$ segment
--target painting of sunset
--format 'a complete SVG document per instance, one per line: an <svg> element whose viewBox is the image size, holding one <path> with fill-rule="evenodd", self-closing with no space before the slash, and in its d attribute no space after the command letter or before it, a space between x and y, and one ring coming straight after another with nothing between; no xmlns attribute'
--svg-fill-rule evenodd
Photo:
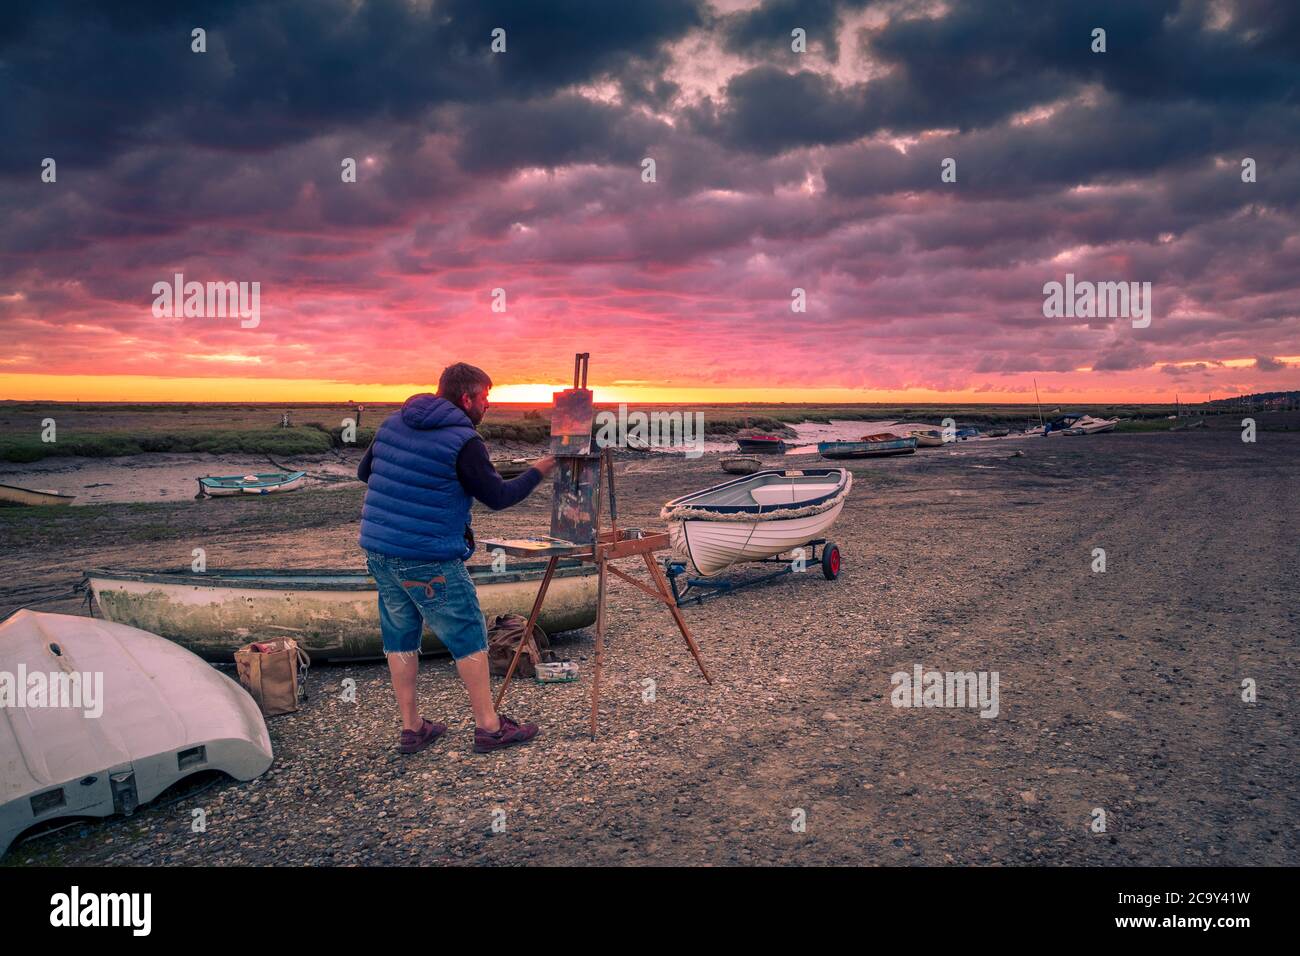
<svg viewBox="0 0 1300 956"><path fill-rule="evenodd" d="M235 893L231 868L315 868L333 893L354 894L348 866L916 867L1071 870L1069 893L1011 875L970 887L970 898L1028 921L1088 889L1100 918L1250 919L1250 873L1300 863L1293 748L1300 514L1300 6L1275 0L315 0L87 3L53 0L0 14L0 753L0 872L46 873L111 872L148 863L191 874L157 892ZM1137 895L1129 867L1173 868L1169 886L1214 892L1202 910ZM52 926L101 925L102 900L73 894L53 904Z"/></svg>

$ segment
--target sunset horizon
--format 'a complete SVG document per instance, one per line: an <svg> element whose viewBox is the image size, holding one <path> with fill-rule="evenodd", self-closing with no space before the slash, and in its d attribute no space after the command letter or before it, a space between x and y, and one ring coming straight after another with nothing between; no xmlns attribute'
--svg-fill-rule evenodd
<svg viewBox="0 0 1300 956"><path fill-rule="evenodd" d="M461 360L486 369L502 400L562 387L574 351L592 352L594 385L609 401L856 401L1013 402L1038 388L1066 401L1144 403L1300 389L1300 156L1285 31L1255 4L1101 4L1093 15L1054 6L1007 18L974 4L913 3L784 5L747 0L657 0L612 16L599 5L455 3L228 6L187 18L35 9L16 19L1 62L14 87L0 181L0 397L28 400L397 400L434 382L441 367Z"/></svg>
<svg viewBox="0 0 1300 956"><path fill-rule="evenodd" d="M282 379L203 378L187 379L140 376L76 376L0 375L0 400L21 402L150 403L194 404L239 402L262 403L399 403L414 394L437 391L436 371L427 383L374 384ZM869 389L657 386L608 384L590 382L598 404L838 404L1017 405L1035 402L1034 381L1022 385L950 391L923 389L877 390ZM1186 404L1269 391L1288 390L1275 382L1263 381L1253 388L1247 380L1226 391L1144 387L1140 385L1104 388L1073 378L1048 374L1037 378L1038 399L1050 403L1164 405L1180 399ZM550 405L552 395L573 383L557 381L549 383L494 383L490 396L493 405ZM1282 360L1300 363L1300 355Z"/></svg>

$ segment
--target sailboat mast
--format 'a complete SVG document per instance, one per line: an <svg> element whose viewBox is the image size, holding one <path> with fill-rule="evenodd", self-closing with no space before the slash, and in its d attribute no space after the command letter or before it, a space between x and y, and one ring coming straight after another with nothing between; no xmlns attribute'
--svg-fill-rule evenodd
<svg viewBox="0 0 1300 956"><path fill-rule="evenodd" d="M1040 425L1044 425L1041 409L1041 404L1038 393L1036 381L1035 377L1033 381L1035 392L1036 403L1040 420Z"/></svg>

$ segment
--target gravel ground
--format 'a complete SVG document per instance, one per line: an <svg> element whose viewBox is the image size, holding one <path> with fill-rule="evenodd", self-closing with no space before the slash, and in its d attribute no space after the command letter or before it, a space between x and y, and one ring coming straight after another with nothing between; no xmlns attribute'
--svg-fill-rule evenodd
<svg viewBox="0 0 1300 956"><path fill-rule="evenodd" d="M667 614L636 589L613 580L600 737L587 739L592 633L561 636L560 647L583 667L577 685L513 684L506 712L542 723L542 736L530 746L487 756L471 754L472 728L463 691L448 660L426 660L419 681L423 712L451 724L449 736L418 756L396 753L397 720L383 664L315 668L305 710L268 721L277 759L265 777L243 785L226 779L115 821L78 824L15 847L6 864L690 864L1300 864L1295 761L1300 435L1264 434L1251 446L1232 433L1201 431L1174 435L1108 435L964 444L897 459L854 463L855 489L832 534L844 551L844 574L830 583L814 569L684 611L717 682L705 685ZM293 503L174 503L154 540L134 540L133 527L160 519L110 505L87 535L32 549L30 529L0 550L1 602L25 588L60 585L80 566L182 564L194 545L209 548L209 567L361 565L355 547L358 486L301 491ZM722 479L715 455L692 461L653 456L623 461L617 474L621 523L657 528L662 501ZM1001 709L992 720L972 710L891 707L891 673L928 669L998 671ZM508 513L475 513L478 535L545 530L550 498L544 491ZM1245 677L1258 682L1258 703L1240 700ZM207 810L206 833L189 829L196 807ZM1106 573L1092 571L1094 547L1106 551ZM344 679L356 680L356 703L341 699ZM1106 811L1106 832L1092 832L1096 808Z"/></svg>

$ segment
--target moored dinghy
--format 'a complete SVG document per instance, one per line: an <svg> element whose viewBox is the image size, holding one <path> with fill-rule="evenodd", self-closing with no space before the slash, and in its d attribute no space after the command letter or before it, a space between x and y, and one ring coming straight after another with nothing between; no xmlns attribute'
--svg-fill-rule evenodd
<svg viewBox="0 0 1300 956"><path fill-rule="evenodd" d="M843 459L853 459L911 454L915 452L919 440L915 437L901 437L893 433L878 433L865 436L859 441L835 441L818 443L818 450L821 457L832 460Z"/></svg>
<svg viewBox="0 0 1300 956"><path fill-rule="evenodd" d="M852 474L843 468L771 470L724 483L668 502L660 513L668 521L673 554L701 576L716 575L737 562L764 560L791 550L821 537L839 516L852 484Z"/></svg>
<svg viewBox="0 0 1300 956"><path fill-rule="evenodd" d="M85 576L102 613L109 620L140 627L172 640L208 660L230 662L236 649L253 640L274 637L294 637L315 661L382 657L376 586L368 574L357 570L320 570L138 571L92 569ZM574 560L559 561L538 623L549 635L585 627L596 621L597 568ZM502 613L528 615L547 562L512 561L505 571L494 572L490 565L468 565L483 611L489 620ZM445 651L436 634L426 627L422 644L423 653L441 653Z"/></svg>
<svg viewBox="0 0 1300 956"><path fill-rule="evenodd" d="M54 490L32 489L15 486L0 484L0 503L33 506L60 505L70 505L77 496L62 494Z"/></svg>
<svg viewBox="0 0 1300 956"><path fill-rule="evenodd" d="M770 435L755 435L737 436L737 446L740 451L767 453L784 453L786 445L783 439L778 436Z"/></svg>
<svg viewBox="0 0 1300 956"><path fill-rule="evenodd" d="M304 482L306 475L305 471L250 474L241 476L205 476L198 479L199 492L195 497L216 496L226 496L244 494L264 494L297 490Z"/></svg>
<svg viewBox="0 0 1300 956"><path fill-rule="evenodd" d="M1074 422L1072 426L1064 431L1065 435L1097 434L1114 430L1120 418L1100 419L1085 415Z"/></svg>
<svg viewBox="0 0 1300 956"><path fill-rule="evenodd" d="M145 631L92 618L21 610L0 625L0 675L26 674L28 678L0 698L0 856L21 832L52 819L82 816L105 817L151 801L171 785L197 771L220 770L241 781L257 777L270 767L273 755L265 723L254 700L238 684L184 649ZM47 692L57 692L60 707L31 703L32 677L44 675ZM8 699L16 691L24 701Z"/></svg>
<svg viewBox="0 0 1300 956"><path fill-rule="evenodd" d="M916 438L918 447L941 447L944 443L943 436L941 431L937 429L918 429L910 431L910 437Z"/></svg>

